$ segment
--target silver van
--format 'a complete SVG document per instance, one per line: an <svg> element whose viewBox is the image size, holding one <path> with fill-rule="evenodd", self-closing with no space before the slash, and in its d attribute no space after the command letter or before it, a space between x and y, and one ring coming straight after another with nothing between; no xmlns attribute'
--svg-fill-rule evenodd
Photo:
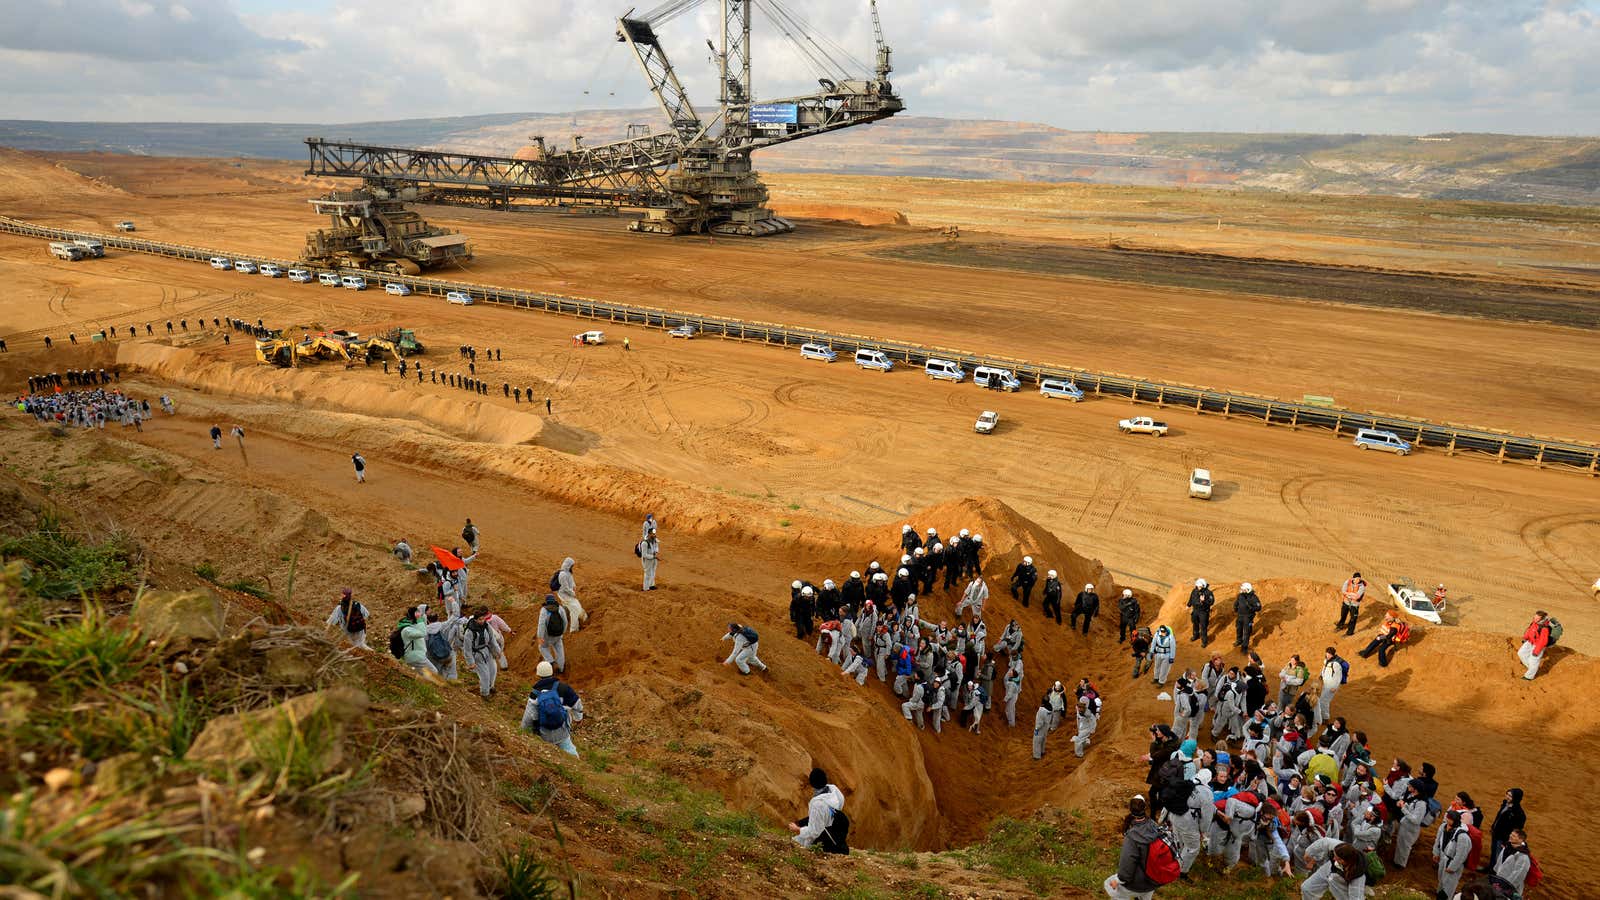
<svg viewBox="0 0 1600 900"><path fill-rule="evenodd" d="M1408 455L1412 449L1412 445L1402 439L1395 433L1383 430L1362 428L1358 430L1353 444L1363 450L1377 449L1395 453L1401 456Z"/></svg>
<svg viewBox="0 0 1600 900"><path fill-rule="evenodd" d="M340 283L343 288L361 291L367 290L367 283L364 277L359 275L346 275L340 278Z"/></svg>
<svg viewBox="0 0 1600 900"><path fill-rule="evenodd" d="M1020 390L1021 383L1014 373L1007 369L984 366L979 366L974 369L973 378L974 384L980 387L1011 392Z"/></svg>
<svg viewBox="0 0 1600 900"><path fill-rule="evenodd" d="M894 363L883 352L875 349L862 348L857 350L854 356L854 362L859 367L869 369L875 369L885 372L892 371Z"/></svg>
<svg viewBox="0 0 1600 900"><path fill-rule="evenodd" d="M956 362L935 358L929 358L924 365L925 374L931 379L938 380L949 380L955 382L960 382L964 380L966 374Z"/></svg>
<svg viewBox="0 0 1600 900"><path fill-rule="evenodd" d="M799 350L803 359L819 360L830 363L836 360L837 354L829 345L817 343L804 343Z"/></svg>
<svg viewBox="0 0 1600 900"><path fill-rule="evenodd" d="M335 272L320 272L317 277L320 284L326 286L340 287L340 278Z"/></svg>
<svg viewBox="0 0 1600 900"><path fill-rule="evenodd" d="M1085 395L1081 389L1076 386L1074 382L1064 379L1049 378L1040 380L1039 393L1047 398L1066 399L1075 402L1083 400Z"/></svg>

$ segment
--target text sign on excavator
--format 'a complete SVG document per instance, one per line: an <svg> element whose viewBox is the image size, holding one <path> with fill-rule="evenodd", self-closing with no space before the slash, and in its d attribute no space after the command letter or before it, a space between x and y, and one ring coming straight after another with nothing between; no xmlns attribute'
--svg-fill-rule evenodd
<svg viewBox="0 0 1600 900"><path fill-rule="evenodd" d="M772 125L797 124L797 105L792 103L751 105L749 122L755 125Z"/></svg>

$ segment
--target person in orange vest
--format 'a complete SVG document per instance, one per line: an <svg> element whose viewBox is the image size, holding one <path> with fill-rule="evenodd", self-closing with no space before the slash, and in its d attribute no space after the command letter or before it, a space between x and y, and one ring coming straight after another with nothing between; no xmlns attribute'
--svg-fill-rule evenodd
<svg viewBox="0 0 1600 900"><path fill-rule="evenodd" d="M1442 582L1436 586L1432 596L1432 601L1437 609L1443 609L1447 601L1447 588Z"/></svg>
<svg viewBox="0 0 1600 900"><path fill-rule="evenodd" d="M1359 654L1362 658L1369 658L1376 652L1381 667L1387 667L1397 646L1409 639L1410 625L1402 619L1396 611L1387 611L1376 635Z"/></svg>
<svg viewBox="0 0 1600 900"><path fill-rule="evenodd" d="M1551 627L1548 612L1541 610L1536 612L1535 616L1523 635L1524 639L1518 651L1518 658L1527 667L1523 678L1530 681L1534 679L1542 662L1542 656L1551 641Z"/></svg>
<svg viewBox="0 0 1600 900"><path fill-rule="evenodd" d="M1340 617L1334 629L1345 628L1347 635L1354 635L1360 610L1360 605L1364 597L1367 585L1359 572L1355 572L1350 578L1345 581L1341 589L1342 600Z"/></svg>

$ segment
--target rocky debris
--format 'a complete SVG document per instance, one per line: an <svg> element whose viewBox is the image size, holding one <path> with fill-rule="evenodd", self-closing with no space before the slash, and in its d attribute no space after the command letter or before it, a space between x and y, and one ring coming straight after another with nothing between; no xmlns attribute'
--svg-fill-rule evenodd
<svg viewBox="0 0 1600 900"><path fill-rule="evenodd" d="M132 622L148 638L163 640L196 640L215 641L221 639L224 633L226 613L221 601L206 591L174 591L154 590L142 593L135 601L131 613Z"/></svg>
<svg viewBox="0 0 1600 900"><path fill-rule="evenodd" d="M368 710L370 702L365 692L352 687L340 686L294 697L275 706L216 718L209 721L186 755L188 760L200 762L209 761L237 765L263 761L264 755L292 740L305 740L310 757L307 763L312 775L320 777L338 769L344 762L344 737L348 727ZM297 736L313 732L317 735L314 741Z"/></svg>

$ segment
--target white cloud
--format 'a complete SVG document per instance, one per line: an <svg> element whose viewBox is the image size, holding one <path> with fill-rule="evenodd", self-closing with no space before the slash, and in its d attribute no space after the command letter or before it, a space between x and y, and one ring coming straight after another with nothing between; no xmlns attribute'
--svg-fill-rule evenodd
<svg viewBox="0 0 1600 900"><path fill-rule="evenodd" d="M897 85L916 114L1031 120L1074 129L1134 130L1481 131L1596 133L1600 126L1600 21L1593 4L1563 0L1296 0L880 0L886 34L895 51ZM226 0L72 0L70 4L0 0L0 64L13 74L0 115L24 118L334 121L603 107L654 107L635 63L612 37L615 8L592 0L545 0L523 5L489 0L282 0L252 0L248 15ZM663 24L660 34L692 97L702 105L714 102L717 91L704 40L717 30L715 3ZM811 90L816 74L761 12L772 0L758 0L755 41L757 94L768 96ZM872 52L865 0L781 0L856 58L870 60Z"/></svg>

